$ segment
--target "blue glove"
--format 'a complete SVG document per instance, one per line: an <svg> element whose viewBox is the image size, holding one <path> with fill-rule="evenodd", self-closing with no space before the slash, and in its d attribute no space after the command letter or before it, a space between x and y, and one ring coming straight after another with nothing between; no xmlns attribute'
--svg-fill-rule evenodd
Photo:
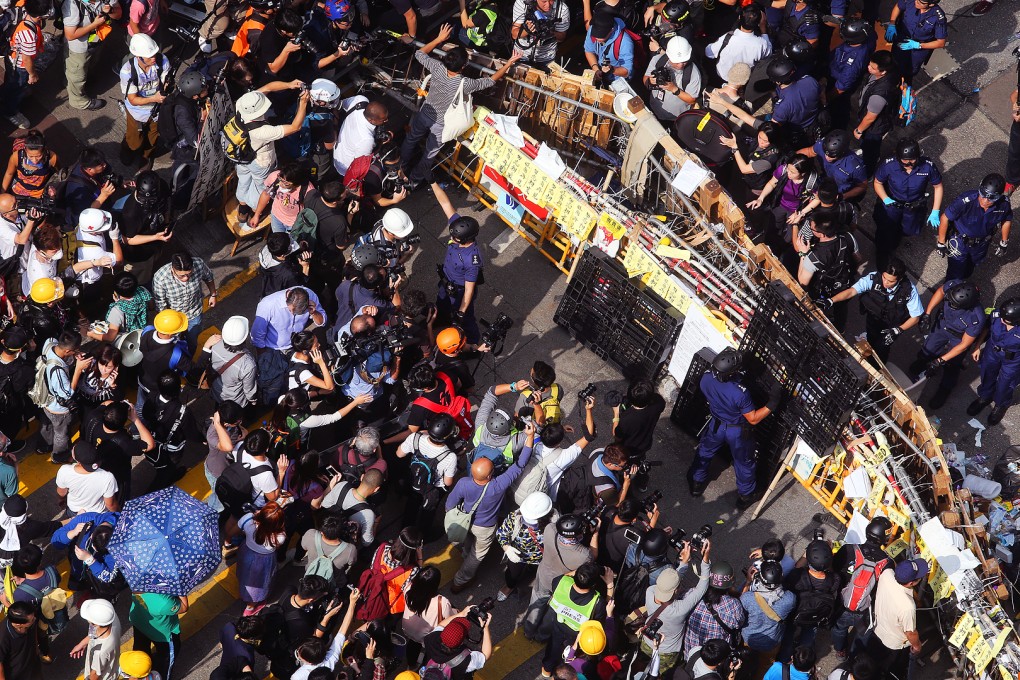
<svg viewBox="0 0 1020 680"><path fill-rule="evenodd" d="M895 203L895 200L888 196L886 196L886 197L882 199L884 204L887 205L891 205Z"/></svg>
<svg viewBox="0 0 1020 680"><path fill-rule="evenodd" d="M915 40L907 40L897 44L900 49L905 51L921 49L921 46L919 42Z"/></svg>
<svg viewBox="0 0 1020 680"><path fill-rule="evenodd" d="M897 32L895 24L891 23L886 26L885 36L885 40L891 43L895 37Z"/></svg>
<svg viewBox="0 0 1020 680"><path fill-rule="evenodd" d="M939 209L932 209L927 219L927 224L934 229L938 229L940 222L940 214L941 214Z"/></svg>

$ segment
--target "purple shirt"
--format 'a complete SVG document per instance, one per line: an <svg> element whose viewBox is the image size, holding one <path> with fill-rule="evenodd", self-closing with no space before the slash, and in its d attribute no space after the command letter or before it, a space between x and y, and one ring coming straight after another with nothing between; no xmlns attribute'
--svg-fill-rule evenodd
<svg viewBox="0 0 1020 680"><path fill-rule="evenodd" d="M311 315L307 312L297 315L292 314L286 303L286 296L290 288L269 295L262 299L257 306L255 319L251 331L252 344L257 348L288 349L291 344L291 334L305 329ZM323 314L325 326L326 318L316 294L305 287L309 300Z"/></svg>
<svg viewBox="0 0 1020 680"><path fill-rule="evenodd" d="M525 446L515 464L484 486L477 484L470 475L459 480L447 498L445 509L449 510L462 503L464 511L469 512L486 488L485 495L475 512L473 525L481 527L496 527L499 512L506 490L522 473L532 454L532 447Z"/></svg>

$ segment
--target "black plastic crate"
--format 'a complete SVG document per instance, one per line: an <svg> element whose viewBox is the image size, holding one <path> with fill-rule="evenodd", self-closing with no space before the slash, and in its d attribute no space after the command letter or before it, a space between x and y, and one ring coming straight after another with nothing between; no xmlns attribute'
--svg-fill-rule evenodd
<svg viewBox="0 0 1020 680"><path fill-rule="evenodd" d="M700 390L700 379L709 368L717 353L709 348L703 348L693 358L670 414L671 421L677 425L690 436L697 437L709 414L707 402Z"/></svg>

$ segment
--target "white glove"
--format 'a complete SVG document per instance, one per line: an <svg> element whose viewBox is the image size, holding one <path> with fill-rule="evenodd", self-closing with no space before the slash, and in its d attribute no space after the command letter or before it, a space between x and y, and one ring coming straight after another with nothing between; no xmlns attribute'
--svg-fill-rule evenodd
<svg viewBox="0 0 1020 680"><path fill-rule="evenodd" d="M115 226L109 230L109 236L112 241L120 241L120 233L119 226Z"/></svg>
<svg viewBox="0 0 1020 680"><path fill-rule="evenodd" d="M508 560L513 563L521 563L521 558L520 551L512 546L504 546L503 549Z"/></svg>

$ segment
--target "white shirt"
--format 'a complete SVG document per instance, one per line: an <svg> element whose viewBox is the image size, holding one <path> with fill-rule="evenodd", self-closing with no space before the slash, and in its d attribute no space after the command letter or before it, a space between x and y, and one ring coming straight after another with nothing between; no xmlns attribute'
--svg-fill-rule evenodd
<svg viewBox="0 0 1020 680"><path fill-rule="evenodd" d="M242 451L241 454L241 461L246 467L250 469L265 465L269 465L270 471L261 472L251 478L254 491L257 494L253 500L255 506L260 507L264 506L266 502L265 494L275 492L278 488L276 473L271 460L261 461Z"/></svg>
<svg viewBox="0 0 1020 680"><path fill-rule="evenodd" d="M341 634L337 634L333 640L329 648L325 660L320 664L308 664L304 663L290 676L292 680L306 680L314 669L324 667L332 670L339 660L342 648L346 640L345 636Z"/></svg>
<svg viewBox="0 0 1020 680"><path fill-rule="evenodd" d="M75 468L75 462L61 466L56 475L56 485L60 488L67 489L67 506L69 511L75 514L86 512L107 512L104 499L114 497L118 490L118 486L114 477L109 471L98 469L91 473L85 474L78 472Z"/></svg>
<svg viewBox="0 0 1020 680"><path fill-rule="evenodd" d="M121 623L116 617L110 627L111 631L106 637L99 639L90 639L85 653L85 664L84 675L86 679L94 669L100 680L120 680L119 666L121 631Z"/></svg>
<svg viewBox="0 0 1020 680"><path fill-rule="evenodd" d="M20 233L22 228L20 224L13 223L0 216L0 259L4 259L12 257L16 253L17 245L14 240Z"/></svg>
<svg viewBox="0 0 1020 680"><path fill-rule="evenodd" d="M539 64L551 62L556 58L559 43L552 37L523 51L525 57L528 61ZM557 12L556 20L553 25L554 31L563 33L567 32L570 26L570 19L569 10L566 2L557 1L553 3L552 9ZM515 0L512 15L514 24L523 24L526 19L526 12L531 4L522 0ZM520 48L515 45L514 52L521 52Z"/></svg>
<svg viewBox="0 0 1020 680"><path fill-rule="evenodd" d="M729 33L725 34L713 43L706 47L705 54L710 58L718 58L717 71L722 79L726 81L730 69L737 63L746 63L749 67L753 67L755 63L772 53L772 46L768 36L759 36L735 28L723 53L718 52Z"/></svg>
<svg viewBox="0 0 1020 680"><path fill-rule="evenodd" d="M566 448L549 448L540 442L535 445L534 456L539 456L541 461L548 455L557 456L546 468L548 491L549 497L555 499L558 492L558 485L566 469L570 467L582 452L582 448L575 443Z"/></svg>
<svg viewBox="0 0 1020 680"><path fill-rule="evenodd" d="M113 253L93 244L88 245L84 245L78 249L78 262L95 260L99 260L105 257L109 257L111 262L116 262L116 257ZM89 268L77 274L77 278L84 284L91 284L100 280L104 272L104 268L99 266Z"/></svg>
<svg viewBox="0 0 1020 680"><path fill-rule="evenodd" d="M376 126L370 123L365 116L365 108L353 112L346 118L338 136L333 152L334 166L342 178L351 163L357 158L371 153L375 145L375 134Z"/></svg>
<svg viewBox="0 0 1020 680"><path fill-rule="evenodd" d="M56 260L48 260L45 262L40 262L37 256L38 252L34 244L29 249L27 262L22 277L22 291L24 296L28 298L33 283L40 278L54 278L56 277L60 255L57 256Z"/></svg>

